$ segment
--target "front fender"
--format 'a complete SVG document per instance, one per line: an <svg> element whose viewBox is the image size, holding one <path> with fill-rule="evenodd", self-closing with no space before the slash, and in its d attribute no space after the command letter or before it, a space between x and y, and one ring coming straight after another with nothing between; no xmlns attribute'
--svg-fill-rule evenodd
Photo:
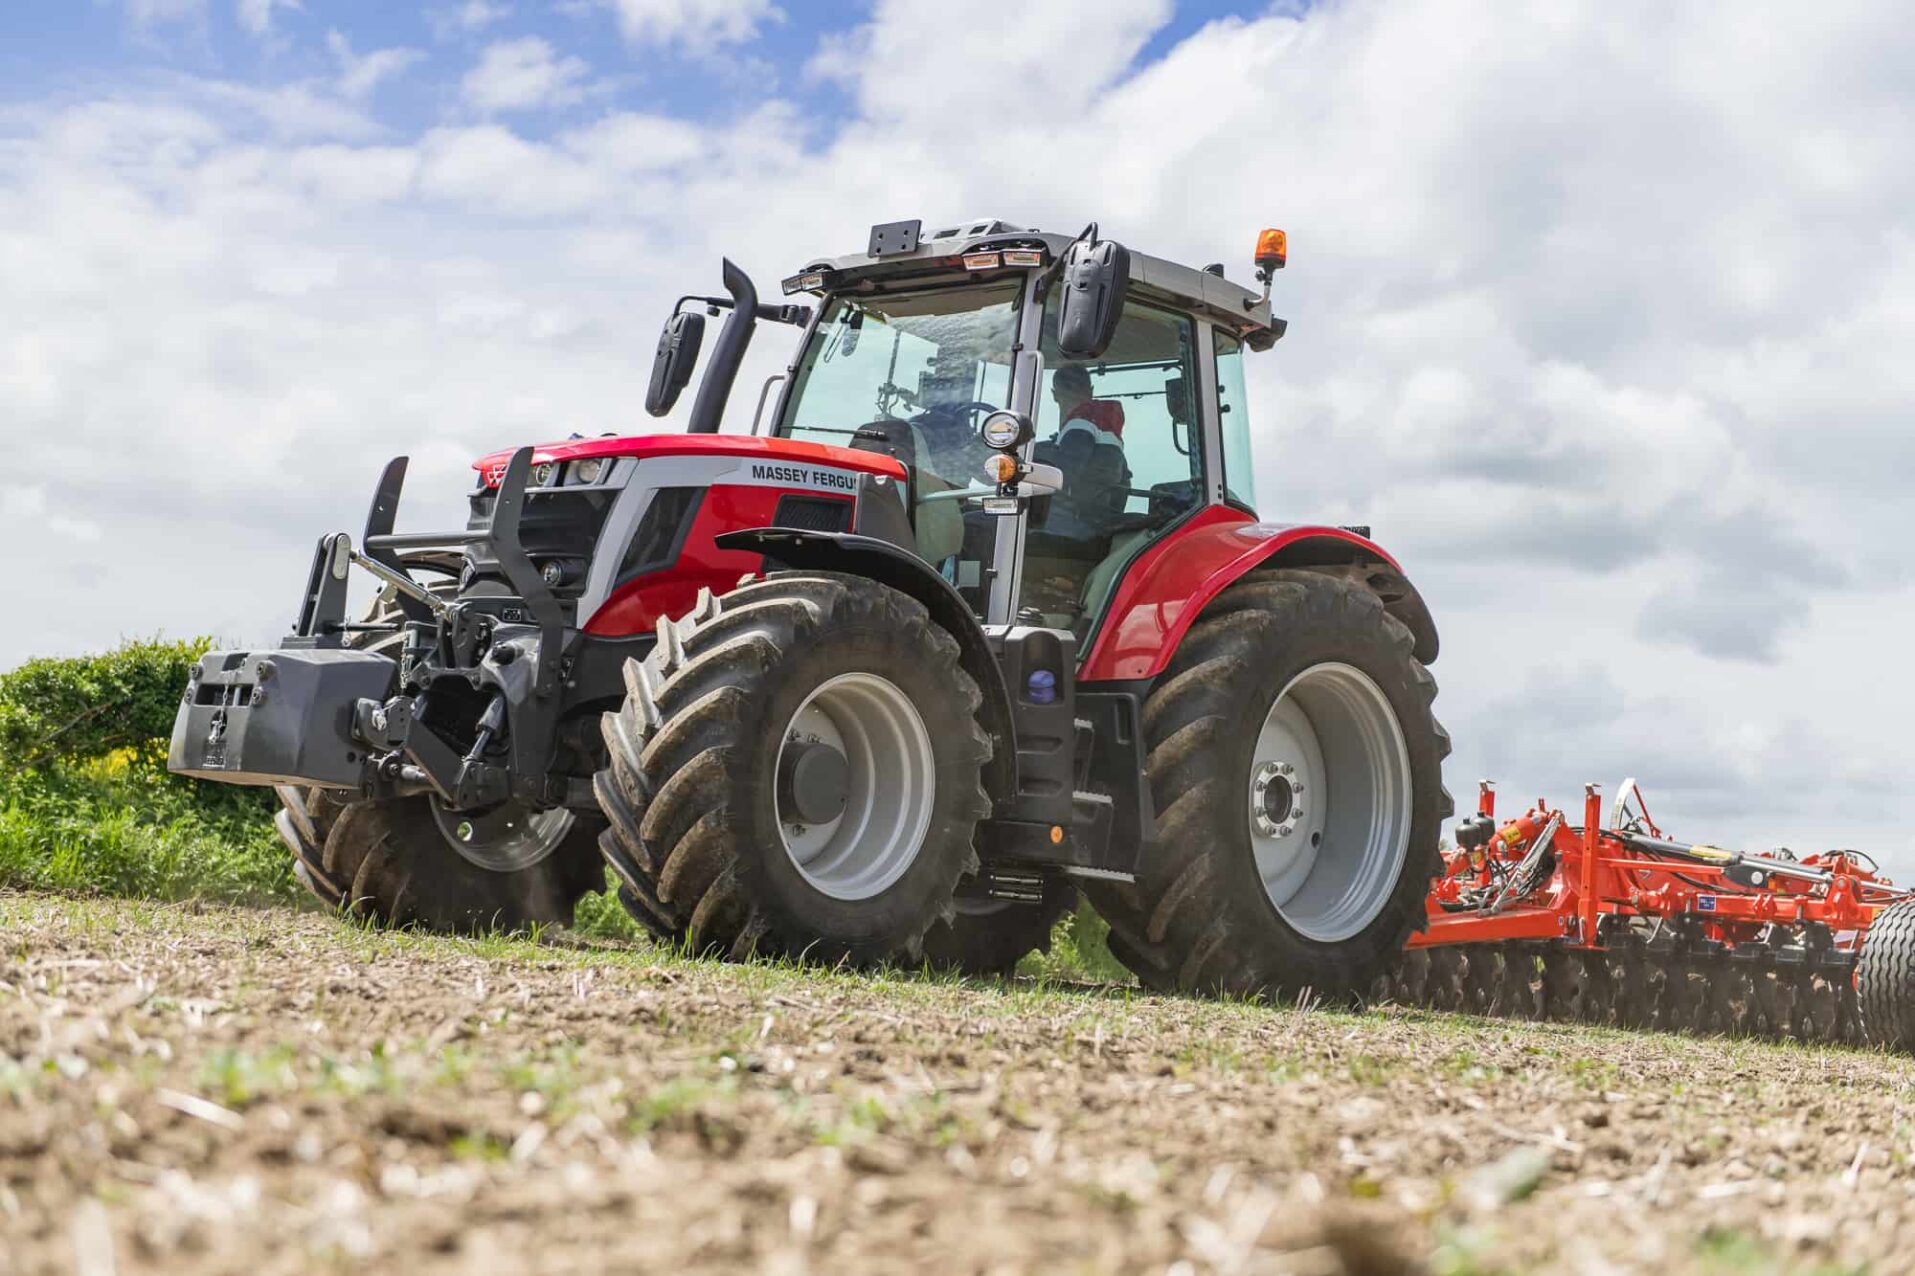
<svg viewBox="0 0 1915 1276"><path fill-rule="evenodd" d="M1118 585L1080 670L1082 682L1127 681L1156 677L1168 665L1183 636L1204 608L1229 585L1259 567L1301 567L1343 576L1378 593L1389 612L1412 630L1417 658L1427 664L1435 661L1439 639L1427 608L1390 553L1366 537L1340 527L1259 523L1229 506L1208 507L1134 560Z"/></svg>
<svg viewBox="0 0 1915 1276"><path fill-rule="evenodd" d="M956 589L919 557L889 542L853 533L833 533L766 527L724 533L713 539L720 549L758 553L784 567L861 576L902 592L922 603L936 622L954 636L960 647L960 664L983 692L979 718L993 739L993 755L986 769L986 787L994 799L1009 800L1017 793L1016 734L1010 699L997 661L982 626Z"/></svg>

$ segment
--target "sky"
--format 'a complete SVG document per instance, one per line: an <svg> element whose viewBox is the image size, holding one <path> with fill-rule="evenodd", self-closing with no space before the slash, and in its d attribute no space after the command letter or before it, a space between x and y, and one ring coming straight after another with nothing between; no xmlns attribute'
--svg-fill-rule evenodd
<svg viewBox="0 0 1915 1276"><path fill-rule="evenodd" d="M1369 523L1419 584L1443 632L1438 709L1457 744L1446 778L1467 808L1479 776L1499 779L1506 811L1542 795L1575 811L1583 782L1639 777L1660 820L1679 834L1754 848L1862 846L1915 880L1905 724L1915 720L1907 481L1915 455L1915 25L1886 0L1712 4L1635 0L1324 0L1315 4L1084 0L801 4L788 0L450 0L417 8L359 0L13 0L0 10L0 539L15 622L0 631L0 667L159 633L269 643L289 625L315 537L358 525L384 459L413 456L403 527L459 520L472 457L502 445L656 427L640 408L658 323L681 292L715 290L724 253L769 287L809 259L858 249L873 222L985 217L1072 231L1092 219L1133 248L1248 276L1257 229L1285 227L1292 253L1274 294L1290 333L1249 368L1260 513L1271 521ZM743 429L759 379L789 352L775 327L759 335L729 425Z"/></svg>

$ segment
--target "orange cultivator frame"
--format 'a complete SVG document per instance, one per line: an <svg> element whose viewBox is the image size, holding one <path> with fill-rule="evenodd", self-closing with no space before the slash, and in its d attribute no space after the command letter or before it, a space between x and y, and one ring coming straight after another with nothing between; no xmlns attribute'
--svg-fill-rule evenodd
<svg viewBox="0 0 1915 1276"><path fill-rule="evenodd" d="M1852 850L1797 857L1784 850L1758 856L1669 839L1653 821L1633 779L1623 787L1606 828L1598 786L1587 785L1581 824L1541 801L1521 816L1497 823L1493 785L1483 783L1477 814L1456 826L1456 843L1427 899L1427 924L1378 991L1392 999L1444 1009L1644 1027L1841 1041L1863 1040L1865 1008L1874 1021L1867 1034L1893 1043L1915 1045L1915 984L1897 975L1857 1000L1858 966L1865 984L1871 960L1862 949L1883 913L1896 937L1878 942L1877 965L1915 975L1915 906L1887 911L1915 894L1884 879L1870 856Z"/></svg>
<svg viewBox="0 0 1915 1276"><path fill-rule="evenodd" d="M1768 942L1776 928L1822 927L1837 950L1854 952L1878 910L1911 895L1882 876L1867 856L1838 850L1794 860L1780 854L1752 855L1668 840L1650 819L1633 780L1625 782L1610 829L1602 827L1600 787L1587 785L1580 828L1543 802L1496 828L1494 785L1482 783L1477 817L1458 826L1458 849L1446 856L1446 869L1428 899L1429 928L1413 937L1411 947L1549 939L1571 948L1602 948L1605 918L1689 922L1705 939L1724 944Z"/></svg>

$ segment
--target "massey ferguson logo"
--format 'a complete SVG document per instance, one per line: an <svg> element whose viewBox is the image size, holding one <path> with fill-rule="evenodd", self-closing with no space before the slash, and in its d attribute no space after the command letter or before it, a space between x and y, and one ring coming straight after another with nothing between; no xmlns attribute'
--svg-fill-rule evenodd
<svg viewBox="0 0 1915 1276"><path fill-rule="evenodd" d="M762 463L753 463L750 468L750 475L753 481L758 483L796 486L854 493L857 487L856 477L848 472L797 465Z"/></svg>

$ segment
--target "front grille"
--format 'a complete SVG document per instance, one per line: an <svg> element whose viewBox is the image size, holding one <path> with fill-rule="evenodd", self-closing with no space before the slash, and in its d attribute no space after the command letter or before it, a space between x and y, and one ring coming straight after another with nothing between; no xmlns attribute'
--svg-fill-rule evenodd
<svg viewBox="0 0 1915 1276"><path fill-rule="evenodd" d="M774 512L773 526L796 530L833 533L847 531L851 527L854 504L850 500L793 495L785 495L779 500Z"/></svg>
<svg viewBox="0 0 1915 1276"><path fill-rule="evenodd" d="M705 491L702 487L667 487L656 491L623 556L617 575L621 582L637 575L671 566L676 561Z"/></svg>

